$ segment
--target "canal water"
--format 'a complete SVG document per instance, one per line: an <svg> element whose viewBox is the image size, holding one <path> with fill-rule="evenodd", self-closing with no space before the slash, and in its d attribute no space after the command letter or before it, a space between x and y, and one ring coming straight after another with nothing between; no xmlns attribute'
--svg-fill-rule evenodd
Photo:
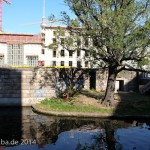
<svg viewBox="0 0 150 150"><path fill-rule="evenodd" d="M42 115L34 113L30 107L19 108L0 108L0 150L116 150L150 150L150 120L137 120L133 119L129 120L91 119L84 119L56 117Z"/></svg>

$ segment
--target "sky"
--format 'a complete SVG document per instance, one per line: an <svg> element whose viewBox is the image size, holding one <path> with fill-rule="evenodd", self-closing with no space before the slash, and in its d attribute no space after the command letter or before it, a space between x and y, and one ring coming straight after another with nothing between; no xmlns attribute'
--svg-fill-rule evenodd
<svg viewBox="0 0 150 150"><path fill-rule="evenodd" d="M4 2L3 3L2 25L2 29L4 32L19 33L31 33L36 34L40 33L40 23L42 19L43 13L43 0L9 0L11 3L11 5L9 5ZM64 2L64 0L45 0L45 5L46 3L45 10L46 8L45 14L46 18L52 14L54 14L56 18L57 19L61 19L60 11L65 11L73 18L74 16L72 12L69 9ZM33 24L36 23L38 24Z"/></svg>

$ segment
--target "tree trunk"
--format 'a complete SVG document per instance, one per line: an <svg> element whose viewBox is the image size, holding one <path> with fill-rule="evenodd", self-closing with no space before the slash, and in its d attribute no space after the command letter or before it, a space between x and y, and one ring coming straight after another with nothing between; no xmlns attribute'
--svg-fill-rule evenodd
<svg viewBox="0 0 150 150"><path fill-rule="evenodd" d="M105 127L106 137L106 141L108 150L115 150L116 148L115 147L116 141L114 135L114 129L113 125L111 121L106 121L105 123L104 121Z"/></svg>
<svg viewBox="0 0 150 150"><path fill-rule="evenodd" d="M109 107L110 106L114 106L115 103L114 98L115 85L117 73L116 71L116 67L109 67L108 74L107 86L104 99L103 100L102 104L105 106Z"/></svg>

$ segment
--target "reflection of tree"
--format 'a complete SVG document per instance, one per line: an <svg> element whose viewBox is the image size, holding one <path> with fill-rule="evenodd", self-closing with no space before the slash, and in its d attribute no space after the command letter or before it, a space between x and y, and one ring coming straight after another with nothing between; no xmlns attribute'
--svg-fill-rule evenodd
<svg viewBox="0 0 150 150"><path fill-rule="evenodd" d="M109 150L115 150L115 141L116 143L114 136L114 128L111 122L109 121L108 121L104 123L105 125L106 139L107 146Z"/></svg>
<svg viewBox="0 0 150 150"><path fill-rule="evenodd" d="M110 120L108 121L104 121L102 126L101 127L99 126L101 128L100 130L100 134L98 136L94 136L93 139L94 139L94 143L93 144L89 146L87 145L82 145L81 143L77 143L79 144L77 145L76 150L108 150L106 149L111 150L116 150L114 149L120 150L121 148L121 144L117 142L115 135L115 129L119 126L121 125L126 126L127 124L122 125L124 124L123 123L122 121L121 124L118 124L118 122Z"/></svg>
<svg viewBox="0 0 150 150"><path fill-rule="evenodd" d="M58 136L61 132L68 131L74 129L79 128L84 125L89 124L93 124L94 127L96 124L96 122L91 120L90 121L84 120L68 119L64 119L54 118L56 119L51 119L51 122L41 123L38 124L37 127L33 126L31 126L30 130L31 130L33 138L36 139L37 143L40 144L55 143L58 137Z"/></svg>
<svg viewBox="0 0 150 150"><path fill-rule="evenodd" d="M55 143L58 137L59 131L57 124L57 121L52 122L54 123L48 125L46 124L40 123L37 128L36 128L32 126L31 128L32 134L34 138L35 140L36 138L37 143L41 145L49 143Z"/></svg>
<svg viewBox="0 0 150 150"><path fill-rule="evenodd" d="M77 145L76 149L74 150L101 150L105 149L106 145L105 136L105 130L101 129L100 131L102 132L98 135L94 135L92 138L94 139L94 143L92 145L90 142L90 145L84 144L86 145L83 145L79 142Z"/></svg>
<svg viewBox="0 0 150 150"><path fill-rule="evenodd" d="M130 121L124 122L126 121L108 120L103 120L105 119L97 120L81 120L70 118L60 118L50 117L48 121L41 123L39 123L36 127L34 126L31 127L33 138L34 139L36 139L37 143L41 145L45 145L51 143L56 143L56 142L58 139L58 135L63 132L67 131L74 130L74 129L80 132L80 131L85 130L89 132L89 134L96 129L99 129L96 131L100 132L97 134L92 136L91 139L90 143L83 143L79 140L77 145L76 146L76 150L116 150L114 149L120 150L122 146L118 141L119 141L118 138L115 133L115 130L119 128L125 128L133 125L133 120L132 122Z"/></svg>

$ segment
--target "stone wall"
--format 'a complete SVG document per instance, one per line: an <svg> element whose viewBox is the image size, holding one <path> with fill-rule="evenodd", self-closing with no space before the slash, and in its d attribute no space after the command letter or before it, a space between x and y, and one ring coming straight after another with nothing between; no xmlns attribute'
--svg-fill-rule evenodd
<svg viewBox="0 0 150 150"><path fill-rule="evenodd" d="M35 68L25 68L19 69L5 68L0 68L0 105L8 105L6 106L18 105L25 106L33 104L38 102L47 97L51 97L55 96L55 91L52 78L51 77L52 74L51 69L38 69L38 71L37 72ZM51 80L49 80L50 78L51 78Z"/></svg>
<svg viewBox="0 0 150 150"><path fill-rule="evenodd" d="M26 106L31 105L40 101L46 98L55 97L56 95L55 91L56 81L57 83L59 77L58 73L56 69L50 68L21 68L17 69L11 68L0 68L0 106L6 105L7 106L11 106L15 105ZM117 77L116 88L116 92L120 87L119 83L123 83L123 87L122 90L126 91L130 91L130 90L134 91L136 90L138 85L136 73L134 72L121 72ZM95 81L96 85L96 90L100 91L104 91L106 87L107 81L107 73L105 72L96 71ZM94 82L92 77L92 80L90 80L90 74L89 76L85 82L85 84L84 88L86 89L90 89L90 82Z"/></svg>
<svg viewBox="0 0 150 150"><path fill-rule="evenodd" d="M138 89L138 80L137 73L132 71L124 71L120 72L117 76L115 89L115 93L116 92L120 90L121 91L137 91ZM107 84L107 79L108 75L107 72L96 71L96 84L95 89L98 91L105 91ZM88 89L90 89L90 82L95 82L91 80L90 79L90 75L88 79L86 82L85 88Z"/></svg>

